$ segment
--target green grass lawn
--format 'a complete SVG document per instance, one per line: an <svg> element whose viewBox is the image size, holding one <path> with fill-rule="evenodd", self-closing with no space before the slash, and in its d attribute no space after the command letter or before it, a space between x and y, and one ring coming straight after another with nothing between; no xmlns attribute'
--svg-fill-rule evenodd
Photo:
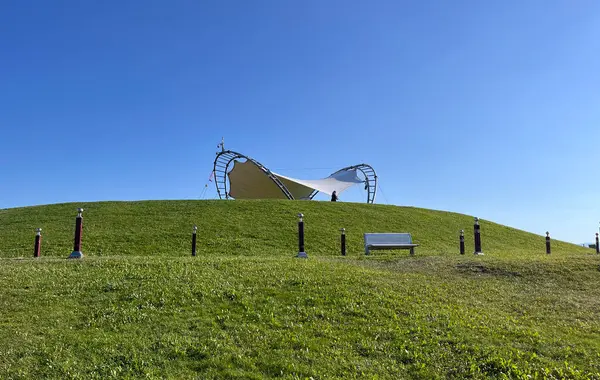
<svg viewBox="0 0 600 380"><path fill-rule="evenodd" d="M545 255L544 237L482 221L483 256L458 255L458 231L463 227L467 233L467 252L472 252L472 216L413 208L340 203L288 201L147 201L56 205L0 210L0 378L320 378L600 378L600 259L593 250L553 241L553 254ZM419 246L413 258L405 251L375 251L372 256L364 257L362 232L410 231ZM83 260L65 260L71 251L76 207L84 207ZM297 259L296 213L305 213L308 260ZM43 227L42 259L32 259L35 227ZM198 257L189 257L192 224L199 225ZM339 257L339 230L342 226L348 230L348 257Z"/></svg>

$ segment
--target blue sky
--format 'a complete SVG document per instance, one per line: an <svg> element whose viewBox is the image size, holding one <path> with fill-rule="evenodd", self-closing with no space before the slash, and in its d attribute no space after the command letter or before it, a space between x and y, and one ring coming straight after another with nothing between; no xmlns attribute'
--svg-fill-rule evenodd
<svg viewBox="0 0 600 380"><path fill-rule="evenodd" d="M6 1L0 2L0 208L75 201L163 199L199 199L210 173L217 145L224 135L226 147L250 155L280 173L300 178L320 178L341 167L366 161L376 169L381 184L377 202L462 212L543 235L548 229L555 238L578 243L591 241L600 221L598 165L600 161L600 1L323 1ZM341 195L341 201L364 201L365 194L357 188ZM204 198L217 196L212 183Z"/></svg>

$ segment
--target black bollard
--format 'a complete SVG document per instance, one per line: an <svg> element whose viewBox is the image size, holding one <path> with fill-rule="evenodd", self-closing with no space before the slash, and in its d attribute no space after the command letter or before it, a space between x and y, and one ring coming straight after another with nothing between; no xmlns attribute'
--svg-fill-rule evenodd
<svg viewBox="0 0 600 380"><path fill-rule="evenodd" d="M35 237L34 250L34 258L36 258L40 257L41 251L41 233L42 229L41 228L37 228L37 232Z"/></svg>
<svg viewBox="0 0 600 380"><path fill-rule="evenodd" d="M474 219L475 223L474 224L474 238L475 250L474 254L477 255L483 255L481 247L481 240L480 229L479 220L476 216Z"/></svg>
<svg viewBox="0 0 600 380"><path fill-rule="evenodd" d="M548 230L546 233L546 252L547 254L551 254L551 241Z"/></svg>
<svg viewBox="0 0 600 380"><path fill-rule="evenodd" d="M342 256L346 256L346 241L345 228L341 228L341 254Z"/></svg>
<svg viewBox="0 0 600 380"><path fill-rule="evenodd" d="M298 235L299 251L296 257L301 258L308 258L308 256L305 251L304 238L304 227L303 214L299 212L298 216L299 220L298 225Z"/></svg>
<svg viewBox="0 0 600 380"><path fill-rule="evenodd" d="M460 239L460 246L459 244L460 250L460 254L463 255L465 254L465 245L464 230L461 230L460 232L460 236L459 241Z"/></svg>
<svg viewBox="0 0 600 380"><path fill-rule="evenodd" d="M196 250L197 232L197 227L195 224L193 228L192 243L192 256L196 256Z"/></svg>
<svg viewBox="0 0 600 380"><path fill-rule="evenodd" d="M595 245L596 249L596 253L599 254L600 252L599 239L599 235L600 234L596 233Z"/></svg>
<svg viewBox="0 0 600 380"><path fill-rule="evenodd" d="M76 222L74 242L74 247L72 252L69 257L70 259L75 258L80 259L78 258L83 258L83 253L81 252L82 230L82 224L83 218L82 216L83 208L78 208L78 214L76 218Z"/></svg>

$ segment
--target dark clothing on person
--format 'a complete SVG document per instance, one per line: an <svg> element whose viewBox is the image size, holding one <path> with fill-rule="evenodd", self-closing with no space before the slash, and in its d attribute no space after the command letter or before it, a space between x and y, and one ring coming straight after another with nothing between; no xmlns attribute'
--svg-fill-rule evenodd
<svg viewBox="0 0 600 380"><path fill-rule="evenodd" d="M334 191L331 196L331 200L332 202L336 202L338 199L338 197L336 191Z"/></svg>

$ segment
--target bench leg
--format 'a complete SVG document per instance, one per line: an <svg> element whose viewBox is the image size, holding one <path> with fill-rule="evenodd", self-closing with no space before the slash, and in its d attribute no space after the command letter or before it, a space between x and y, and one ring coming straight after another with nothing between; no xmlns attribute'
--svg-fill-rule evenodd
<svg viewBox="0 0 600 380"><path fill-rule="evenodd" d="M414 255L414 247L411 247L410 250L410 255Z"/></svg>

